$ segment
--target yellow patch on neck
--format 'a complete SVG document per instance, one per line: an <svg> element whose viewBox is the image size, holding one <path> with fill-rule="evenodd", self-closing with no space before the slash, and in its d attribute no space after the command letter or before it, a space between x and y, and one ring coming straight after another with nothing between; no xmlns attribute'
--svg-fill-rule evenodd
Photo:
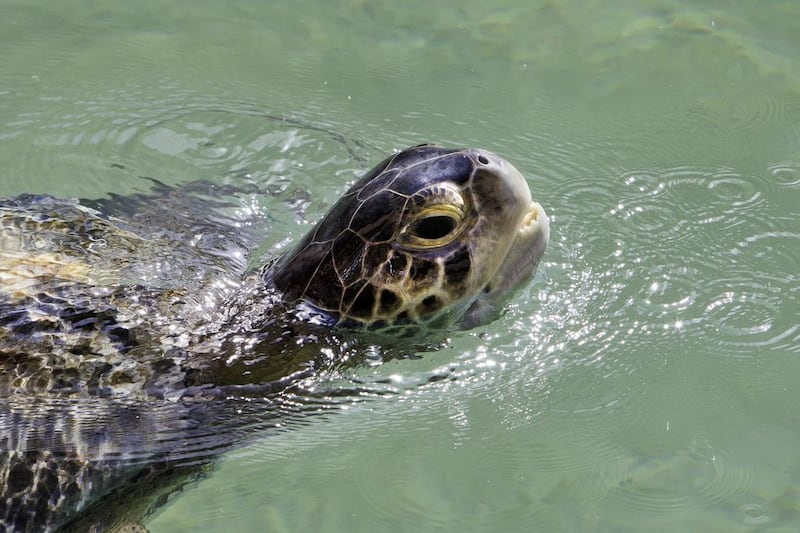
<svg viewBox="0 0 800 533"><path fill-rule="evenodd" d="M90 279L90 266L84 262L59 253L47 253L4 251L0 260L0 291L14 298L22 298L31 294L33 288L45 281L55 281L88 283Z"/></svg>

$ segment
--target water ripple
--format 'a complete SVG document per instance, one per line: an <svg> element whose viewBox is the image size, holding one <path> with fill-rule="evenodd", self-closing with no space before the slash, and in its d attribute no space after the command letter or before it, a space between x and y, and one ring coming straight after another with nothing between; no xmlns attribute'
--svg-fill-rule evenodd
<svg viewBox="0 0 800 533"><path fill-rule="evenodd" d="M726 500L752 481L753 471L751 467L738 463L723 450L718 449L709 442L697 440L691 443L689 447L664 456L641 458L630 456L628 466L622 472L622 477L616 483L610 494L611 501L618 501L628 507L653 513L674 512L703 507Z"/></svg>
<svg viewBox="0 0 800 533"><path fill-rule="evenodd" d="M794 162L786 162L773 165L768 168L768 171L770 175L776 182L780 186L792 189L800 189L800 163Z"/></svg>
<svg viewBox="0 0 800 533"><path fill-rule="evenodd" d="M282 178L284 188L310 181L307 175L319 172L336 172L356 166L360 170L369 154L367 146L340 134L336 124L327 125L302 115L284 116L245 102L229 102L222 96L208 96L164 80L155 92L132 86L87 97L80 95L40 96L37 110L16 112L3 135L36 146L37 158L11 158L5 170L10 179L2 194L33 192L39 181L62 183L69 190L48 192L66 196L96 195L98 191L132 192L138 175L152 176L169 183L206 179L218 182L226 176L247 175L258 182ZM149 94L150 101L142 101L142 94Z"/></svg>
<svg viewBox="0 0 800 533"><path fill-rule="evenodd" d="M776 208L763 193L772 185L761 175L745 177L731 169L705 171L688 167L677 167L657 173L629 172L620 176L633 193L623 196L617 204L609 209L609 214L626 224L618 226L617 242L622 244L618 257L634 267L633 282L622 289L626 302L641 312L642 319L656 326L673 327L684 332L695 330L719 337L724 346L737 346L740 353L747 345L764 347L768 343L794 342L795 313L788 303L787 294L797 293L797 278L794 272L773 273L774 265L796 264L800 259L797 225L795 221L773 214ZM642 238L642 231L650 238Z"/></svg>

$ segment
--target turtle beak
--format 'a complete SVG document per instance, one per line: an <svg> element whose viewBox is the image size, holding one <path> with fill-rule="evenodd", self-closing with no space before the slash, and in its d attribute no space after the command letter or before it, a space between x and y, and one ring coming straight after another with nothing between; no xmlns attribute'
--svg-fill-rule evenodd
<svg viewBox="0 0 800 533"><path fill-rule="evenodd" d="M549 219L543 207L537 202L533 200L529 186L522 174L506 160L490 152L483 150L472 150L472 156L482 171L494 176L492 194L499 203L496 207L507 211L506 231L514 232L507 241L509 247L505 250L497 250L497 269L482 292L494 298L501 297L531 276L543 253L549 239Z"/></svg>
<svg viewBox="0 0 800 533"><path fill-rule="evenodd" d="M460 326L467 329L484 324L496 318L500 309L513 290L521 284L532 277L549 241L549 219L544 209L538 202L530 201L528 208L517 227L515 236L507 253L494 275L472 303L460 321Z"/></svg>
<svg viewBox="0 0 800 533"><path fill-rule="evenodd" d="M484 291L487 298L500 299L509 292L533 275L546 247L549 240L549 219L544 209L539 203L532 201L527 212L518 228L516 235L504 260Z"/></svg>

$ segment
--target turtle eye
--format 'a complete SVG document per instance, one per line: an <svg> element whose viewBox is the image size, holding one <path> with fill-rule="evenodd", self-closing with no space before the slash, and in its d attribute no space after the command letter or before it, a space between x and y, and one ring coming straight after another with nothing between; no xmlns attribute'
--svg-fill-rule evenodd
<svg viewBox="0 0 800 533"><path fill-rule="evenodd" d="M401 232L400 242L402 246L418 250L427 250L446 245L456 239L464 228L464 216L461 211L450 206L438 206L437 208L428 210L415 216Z"/></svg>
<svg viewBox="0 0 800 533"><path fill-rule="evenodd" d="M432 250L446 245L458 238L468 225L471 218L468 210L467 199L462 191L456 187L446 183L440 183L416 194L411 200L411 204L403 215L405 224L401 227L397 244L410 250L417 250L421 251Z"/></svg>
<svg viewBox="0 0 800 533"><path fill-rule="evenodd" d="M458 221L452 217L447 215L433 215L415 221L409 228L411 234L421 239L430 240L436 240L444 238L454 230L458 226Z"/></svg>

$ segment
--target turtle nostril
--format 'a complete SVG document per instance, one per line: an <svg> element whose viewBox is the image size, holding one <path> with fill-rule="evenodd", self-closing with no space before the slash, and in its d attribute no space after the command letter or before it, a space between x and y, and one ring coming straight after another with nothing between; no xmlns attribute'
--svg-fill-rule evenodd
<svg viewBox="0 0 800 533"><path fill-rule="evenodd" d="M487 157L481 154L477 158L478 162L484 165L488 165L489 163L489 161Z"/></svg>

